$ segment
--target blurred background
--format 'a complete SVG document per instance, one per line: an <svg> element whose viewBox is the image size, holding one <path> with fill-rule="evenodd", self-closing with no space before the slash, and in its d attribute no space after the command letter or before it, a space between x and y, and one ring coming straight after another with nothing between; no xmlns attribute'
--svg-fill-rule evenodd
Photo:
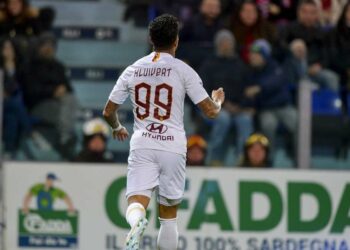
<svg viewBox="0 0 350 250"><path fill-rule="evenodd" d="M153 50L148 40L147 27L150 20L163 13L170 13L178 17L181 23L180 40L177 56L193 67L201 77L208 92L222 86L226 91L226 100L220 115L214 120L207 120L188 99L185 104L184 122L188 138L187 175L184 199L179 209L180 249L202 249L206 250L243 249L349 249L350 141L350 2L345 0L116 0L0 0L0 93L2 117L2 134L0 170L0 250L62 248L90 250L103 249L110 250L123 249L124 238L130 228L124 219L125 205L126 166L129 150L129 140L123 143L112 140L110 128L101 118L104 105L120 73L129 65ZM152 202L148 212L150 224L143 239L142 249L155 250L159 226L156 205ZM120 120L131 133L133 124L133 112L131 104L129 100L120 109ZM308 172L296 169L313 169Z"/></svg>
<svg viewBox="0 0 350 250"><path fill-rule="evenodd" d="M175 14L181 22L180 41L177 57L188 63L199 73L208 92L222 86L226 92L226 101L219 117L214 121L205 119L190 101L186 101L184 118L188 139L188 166L249 167L350 169L349 144L350 136L350 3L345 0L262 0L250 1L228 0L163 0L2 0L0 12L0 65L3 77L3 156L5 160L59 162L111 162L126 163L129 149L128 142L121 143L111 140L109 128L100 118L102 110L110 92L123 69L152 50L148 41L147 26L150 20L163 13ZM131 103L127 102L122 108L120 116L122 122L131 132L133 120Z"/></svg>

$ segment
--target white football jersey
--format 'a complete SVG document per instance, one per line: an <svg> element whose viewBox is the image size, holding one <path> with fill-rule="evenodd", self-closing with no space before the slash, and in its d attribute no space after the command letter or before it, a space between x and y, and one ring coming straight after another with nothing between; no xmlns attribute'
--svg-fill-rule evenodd
<svg viewBox="0 0 350 250"><path fill-rule="evenodd" d="M134 121L134 132L131 139L130 146L130 150L141 149L153 149L167 151L182 154L186 154L187 150L186 143L186 138L183 121L185 96L187 93L193 103L197 104L207 98L208 94L203 87L202 81L199 76L191 67L167 53L159 53L154 52L137 61L132 65L126 68L119 78L110 95L109 100L117 104L122 104L130 94L130 97L133 105Z"/></svg>

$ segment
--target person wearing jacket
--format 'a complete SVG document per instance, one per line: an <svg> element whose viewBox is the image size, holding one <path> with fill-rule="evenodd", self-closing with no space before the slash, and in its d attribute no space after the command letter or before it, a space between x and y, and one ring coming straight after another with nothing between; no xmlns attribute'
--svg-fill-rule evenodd
<svg viewBox="0 0 350 250"><path fill-rule="evenodd" d="M55 16L55 11L49 7L40 9L30 6L29 0L4 0L4 7L0 11L0 35L9 37L13 38L15 37L28 38L39 35L44 32L51 30L52 26Z"/></svg>
<svg viewBox="0 0 350 250"><path fill-rule="evenodd" d="M335 29L328 34L327 41L328 55L330 63L330 67L338 73L341 77L341 82L348 85L348 89L350 89L350 28L350 1L345 6Z"/></svg>
<svg viewBox="0 0 350 250"><path fill-rule="evenodd" d="M49 125L53 130L53 134L57 134L57 140L53 143L64 158L68 158L72 157L71 152L67 146L73 147L73 142L75 139L75 131L74 129L78 107L77 101L75 97L70 83L67 77L64 65L55 57L56 47L56 40L51 34L44 34L39 37L35 55L26 66L21 76L23 85L24 98L31 114L42 123Z"/></svg>
<svg viewBox="0 0 350 250"><path fill-rule="evenodd" d="M308 62L309 68L308 70L309 74L314 75L318 74L322 69L328 66L325 47L325 37L326 33L322 28L320 24L320 18L318 10L316 4L313 0L301 0L298 7L297 16L297 21L289 24L286 28L281 31L281 37L283 41L286 48L288 48L291 42L296 39L302 39L306 43L308 52Z"/></svg>
<svg viewBox="0 0 350 250"><path fill-rule="evenodd" d="M31 122L27 110L23 101L22 92L22 86L19 80L19 73L21 70L21 58L17 47L13 41L9 39L5 39L0 42L0 49L1 53L0 58L0 67L3 72L4 90L4 98L3 103L4 107L3 126L3 131L4 153L10 158L14 158L19 147L25 136L30 134L31 130Z"/></svg>
<svg viewBox="0 0 350 250"><path fill-rule="evenodd" d="M290 50L291 54L284 63L285 74L286 73L291 84L296 87L300 80L304 78L309 80L313 83L317 85L317 87L331 90L335 92L339 91L339 77L336 73L329 69L323 67L320 71L313 73L309 68L313 66L308 65L308 53L306 45L304 41L300 39L296 39L291 42L290 46Z"/></svg>
<svg viewBox="0 0 350 250"><path fill-rule="evenodd" d="M242 94L244 87L247 83L248 79L248 68L235 53L235 40L233 34L228 30L221 30L216 34L215 41L216 55L207 59L203 64L199 72L202 78L205 88L209 91L221 86L225 89L227 98L223 105L223 109L213 123L213 125L209 141L209 153L211 165L222 165L226 156L225 145L223 145L225 139L233 127L237 130L237 136L235 146L235 151L238 156L242 153L245 141L253 131L253 112L252 108L246 105L246 99Z"/></svg>
<svg viewBox="0 0 350 250"><path fill-rule="evenodd" d="M215 34L224 26L220 16L221 12L221 2L218 0L202 0L200 6L199 13L186 22L185 22L183 27L180 33L180 38L182 42L198 42L204 45L211 45L214 39Z"/></svg>
<svg viewBox="0 0 350 250"><path fill-rule="evenodd" d="M259 123L262 133L266 135L270 141L272 153L275 145L275 141L277 130L279 123L283 124L286 129L291 135L295 145L297 126L297 110L292 105L291 95L288 86L288 80L282 70L271 57L271 45L265 40L261 39L254 42L250 50L249 61L251 69L251 85L245 89L245 94L254 104L257 110Z"/></svg>

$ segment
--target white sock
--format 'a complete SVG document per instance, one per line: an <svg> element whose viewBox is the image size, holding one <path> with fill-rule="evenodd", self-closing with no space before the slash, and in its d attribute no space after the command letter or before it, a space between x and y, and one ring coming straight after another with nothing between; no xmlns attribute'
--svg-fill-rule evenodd
<svg viewBox="0 0 350 250"><path fill-rule="evenodd" d="M160 228L157 241L157 245L159 250L177 250L178 240L177 218L171 219L165 219L159 218L160 222Z"/></svg>
<svg viewBox="0 0 350 250"><path fill-rule="evenodd" d="M144 218L146 214L145 209L142 204L138 203L131 203L128 207L126 213L126 219L129 224L131 227L131 228L135 226L138 221L142 218Z"/></svg>

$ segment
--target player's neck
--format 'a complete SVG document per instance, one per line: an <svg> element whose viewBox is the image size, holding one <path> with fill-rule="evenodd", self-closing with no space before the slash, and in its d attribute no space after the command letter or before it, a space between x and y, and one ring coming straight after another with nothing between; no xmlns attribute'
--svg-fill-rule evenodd
<svg viewBox="0 0 350 250"><path fill-rule="evenodd" d="M175 51L173 50L161 50L157 49L156 51L155 49L155 52L162 53L167 53L173 56L174 58L175 56Z"/></svg>

